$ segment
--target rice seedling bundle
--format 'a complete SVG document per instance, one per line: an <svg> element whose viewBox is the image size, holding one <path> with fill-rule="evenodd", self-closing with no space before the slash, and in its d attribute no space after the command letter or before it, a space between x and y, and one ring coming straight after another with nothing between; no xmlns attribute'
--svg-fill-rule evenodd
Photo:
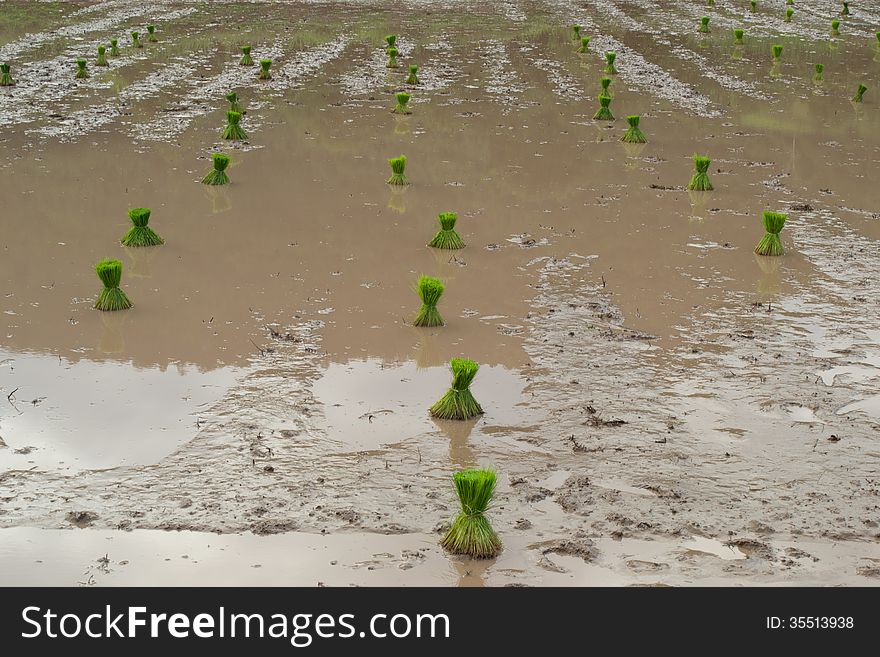
<svg viewBox="0 0 880 657"><path fill-rule="evenodd" d="M750 0L750 4L752 12L757 10L757 0Z"/></svg>
<svg viewBox="0 0 880 657"><path fill-rule="evenodd" d="M398 51L395 47L391 47L387 49L388 60L386 64L386 68L397 68L400 66L397 60Z"/></svg>
<svg viewBox="0 0 880 657"><path fill-rule="evenodd" d="M712 184L708 176L708 169L711 163L710 158L695 154L693 158L694 161L695 171L691 179L688 184L687 189L694 191L710 191L714 189Z"/></svg>
<svg viewBox="0 0 880 657"><path fill-rule="evenodd" d="M791 22L791 19L794 13L793 9L789 7L789 8L786 9L785 18L785 22Z"/></svg>
<svg viewBox="0 0 880 657"><path fill-rule="evenodd" d="M615 69L616 52L612 51L607 51L605 54L606 62L606 66L603 72L610 74L617 74L618 72L616 68Z"/></svg>
<svg viewBox="0 0 880 657"><path fill-rule="evenodd" d="M774 44L776 45L772 45L772 57L774 61L778 61L780 58L783 50L783 46L779 44Z"/></svg>
<svg viewBox="0 0 880 657"><path fill-rule="evenodd" d="M639 129L640 115L631 115L626 117L629 127L628 129L621 138L621 141L628 143L648 143L644 133Z"/></svg>
<svg viewBox="0 0 880 657"><path fill-rule="evenodd" d="M581 30L581 26L577 24L573 24L575 25L572 25L572 36L573 40L577 41L581 38L580 34Z"/></svg>
<svg viewBox="0 0 880 657"><path fill-rule="evenodd" d="M445 288L444 284L437 278L421 275L417 282L416 291L422 301L422 305L413 323L414 326L421 327L430 327L443 326L444 322L437 308L437 304L443 293Z"/></svg>
<svg viewBox="0 0 880 657"><path fill-rule="evenodd" d="M701 23L698 31L701 33L710 33L711 31L709 27L710 20L710 16L701 16Z"/></svg>
<svg viewBox="0 0 880 657"><path fill-rule="evenodd" d="M470 359L453 358L450 362L453 377L451 386L444 396L430 408L430 412L433 417L441 419L467 420L482 414L483 410L470 391L470 386L477 373L479 365Z"/></svg>
<svg viewBox="0 0 880 657"><path fill-rule="evenodd" d="M786 0L786 5L792 5L794 4L794 0Z"/></svg>
<svg viewBox="0 0 880 657"><path fill-rule="evenodd" d="M90 77L87 68L87 61L81 58L76 60L77 70L75 76L76 79L85 79Z"/></svg>
<svg viewBox="0 0 880 657"><path fill-rule="evenodd" d="M393 113L402 114L410 114L413 112L409 109L408 105L411 95L406 92L397 92L395 96L397 104L392 111Z"/></svg>
<svg viewBox="0 0 880 657"><path fill-rule="evenodd" d="M409 180L405 174L406 160L406 156L402 155L388 160L392 170L392 175L387 181L388 184L397 185L409 185Z"/></svg>
<svg viewBox="0 0 880 657"><path fill-rule="evenodd" d="M581 53L585 53L589 52L589 44L591 40L591 37L581 37L580 42L581 40L581 45L577 52Z"/></svg>
<svg viewBox="0 0 880 657"><path fill-rule="evenodd" d="M393 34L384 37L386 44L386 51L392 48L396 48L396 42L397 36Z"/></svg>
<svg viewBox="0 0 880 657"><path fill-rule="evenodd" d="M102 311L116 311L131 308L132 303L120 288L122 269L122 264L119 260L105 259L96 263L96 273L104 286L95 303L95 308Z"/></svg>
<svg viewBox="0 0 880 657"><path fill-rule="evenodd" d="M97 56L95 64L97 66L109 66L109 63L106 52L106 47L102 44L97 47Z"/></svg>
<svg viewBox="0 0 880 657"><path fill-rule="evenodd" d="M735 39L735 44L743 44L744 29L739 28L734 28L733 32Z"/></svg>
<svg viewBox="0 0 880 657"><path fill-rule="evenodd" d="M225 95L226 100L230 103L229 110L242 114L246 113L238 99L236 92L230 92Z"/></svg>
<svg viewBox="0 0 880 657"><path fill-rule="evenodd" d="M417 85L421 84L421 83L417 75L418 69L418 65L412 64L408 66L409 74L406 80L406 84L413 85Z"/></svg>
<svg viewBox="0 0 880 657"><path fill-rule="evenodd" d="M856 102L858 103L862 102L863 98L863 94L867 91L867 87L863 84L859 83L857 91L855 95L852 99L852 102Z"/></svg>
<svg viewBox="0 0 880 657"><path fill-rule="evenodd" d="M850 15L849 4L848 2L843 2L842 5L842 9L840 13L841 16L845 16Z"/></svg>
<svg viewBox="0 0 880 657"><path fill-rule="evenodd" d="M839 34L839 30L840 22L838 19L833 19L831 24L832 32L833 35L837 35Z"/></svg>
<svg viewBox="0 0 880 657"><path fill-rule="evenodd" d="M784 225L787 218L786 214L767 211L763 211L763 223L766 231L765 235L755 248L755 253L759 255L770 256L777 256L782 255L784 251L782 243L779 235Z"/></svg>
<svg viewBox="0 0 880 657"><path fill-rule="evenodd" d="M600 95L605 95L611 97L612 95L610 90L610 86L612 82L612 78L607 76L600 77L600 87L601 85Z"/></svg>
<svg viewBox="0 0 880 657"><path fill-rule="evenodd" d="M9 63L0 64L0 86L11 86L15 85L15 82L11 75L11 67Z"/></svg>
<svg viewBox="0 0 880 657"><path fill-rule="evenodd" d="M451 212L439 213L439 221L441 228L434 237L428 244L428 246L440 249L460 249L465 247L465 243L455 229L457 218L457 214Z"/></svg>
<svg viewBox="0 0 880 657"><path fill-rule="evenodd" d="M264 80L271 80L272 78L270 71L272 60L268 59L260 59L260 71L257 79Z"/></svg>
<svg viewBox="0 0 880 657"><path fill-rule="evenodd" d="M824 73L824 65L820 63L815 63L815 73L812 80L819 82L824 80L823 71Z"/></svg>
<svg viewBox="0 0 880 657"><path fill-rule="evenodd" d="M133 224L132 227L122 239L121 242L124 246L133 247L141 247L162 245L165 241L148 226L151 210L147 208L135 208L129 210L128 214Z"/></svg>
<svg viewBox="0 0 880 657"><path fill-rule="evenodd" d="M114 38L110 40L111 49L110 50L110 56L116 57L120 55L120 51L118 47L118 39Z"/></svg>
<svg viewBox="0 0 880 657"><path fill-rule="evenodd" d="M227 111L227 124L221 136L223 139L230 140L243 140L247 139L247 134L240 125L241 117L241 113L231 110Z"/></svg>
<svg viewBox="0 0 880 657"><path fill-rule="evenodd" d="M453 474L453 481L462 509L441 541L441 545L450 552L475 558L491 558L497 556L502 548L502 542L492 527L485 515L493 494L497 479L495 471L471 469Z"/></svg>
<svg viewBox="0 0 880 657"><path fill-rule="evenodd" d="M876 37L878 43L878 47L880 47L880 31L879 31L875 33L875 37Z"/></svg>
<svg viewBox="0 0 880 657"><path fill-rule="evenodd" d="M707 0L707 6L710 7L714 7L715 5L715 0Z"/></svg>
<svg viewBox="0 0 880 657"><path fill-rule="evenodd" d="M146 27L148 34L148 42L159 42L155 34L155 25L147 25Z"/></svg>
<svg viewBox="0 0 880 657"><path fill-rule="evenodd" d="M140 32L131 32L132 43L131 44L132 47L141 48L144 46L139 40Z"/></svg>
<svg viewBox="0 0 880 657"><path fill-rule="evenodd" d="M242 56L240 62L239 62L241 66L252 66L254 63L253 59L251 56L251 45L241 45Z"/></svg>
<svg viewBox="0 0 880 657"><path fill-rule="evenodd" d="M612 98L607 95L601 94L597 97L600 103L600 108L594 116L594 120L604 120L613 121L614 117L610 109L610 105Z"/></svg>
<svg viewBox="0 0 880 657"><path fill-rule="evenodd" d="M229 183L229 179L225 171L229 164L230 159L227 155L220 153L212 153L212 159L213 169L202 180L203 184L210 185L224 185Z"/></svg>

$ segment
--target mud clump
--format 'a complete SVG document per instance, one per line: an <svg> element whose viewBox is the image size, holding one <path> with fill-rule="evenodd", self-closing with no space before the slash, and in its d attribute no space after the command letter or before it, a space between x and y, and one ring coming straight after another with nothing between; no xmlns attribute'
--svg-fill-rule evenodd
<svg viewBox="0 0 880 657"><path fill-rule="evenodd" d="M94 523L99 518L98 514L91 511L71 511L66 514L65 518L68 522L77 527L82 528L88 527Z"/></svg>
<svg viewBox="0 0 880 657"><path fill-rule="evenodd" d="M251 524L249 530L256 535L272 535L295 531L299 528L296 522L284 519L261 519Z"/></svg>
<svg viewBox="0 0 880 657"><path fill-rule="evenodd" d="M593 543L589 538L576 538L556 540L541 546L541 553L545 555L553 553L564 556L572 556L581 558L586 562L591 562L599 555Z"/></svg>

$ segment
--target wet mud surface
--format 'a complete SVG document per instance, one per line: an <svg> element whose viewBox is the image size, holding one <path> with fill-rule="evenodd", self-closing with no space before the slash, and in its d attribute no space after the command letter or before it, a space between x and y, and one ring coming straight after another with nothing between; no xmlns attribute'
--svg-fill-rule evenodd
<svg viewBox="0 0 880 657"><path fill-rule="evenodd" d="M877 584L880 580L878 529L880 394L880 109L872 93L880 88L879 9L861 8L831 37L832 1L799 2L794 22L783 23L784 2L764 3L758 13L718 0L708 36L697 33L701 2L410 2L3 3L0 60L10 61L17 86L0 88L0 170L6 192L0 225L0 545L3 582L70 584L204 583L222 573L229 583L494 585L689 584ZM497 467L500 481L489 517L506 546L496 561L470 562L445 556L436 539L457 510L449 475L458 468ZM487 412L468 423L434 421L426 410L449 386L448 359L461 355L482 364L472 390ZM123 286L135 306L122 314L94 312L94 262L108 255L124 261ZM422 272L445 280L442 328L411 327L419 303L412 286ZM119 246L135 206L148 206L165 246L147 251ZM782 258L755 256L766 208L788 213ZM465 250L441 253L426 247L442 211L457 211ZM606 48L618 51L611 122L593 121ZM86 80L73 80L74 59L117 37L123 53ZM244 102L246 142L221 143L228 90ZM213 149L231 155L229 187L200 186ZM237 60L244 42L273 60L273 80L262 82ZM713 192L686 192L694 152L710 156ZM391 190L387 159L403 152L412 186ZM627 114L640 114L647 145L621 144ZM397 33L402 69L386 69L382 37ZM155 23L159 42L132 49L127 34ZM390 113L398 90L412 92L411 116ZM570 24L592 37L589 53L577 53ZM409 63L418 63L421 86L403 84ZM849 101L860 81L870 88L861 105ZM291 552L302 557L302 569L283 570ZM824 83L812 80L815 62L825 63ZM729 32L737 25L747 30L741 47ZM770 61L774 43L785 45L780 63Z"/></svg>

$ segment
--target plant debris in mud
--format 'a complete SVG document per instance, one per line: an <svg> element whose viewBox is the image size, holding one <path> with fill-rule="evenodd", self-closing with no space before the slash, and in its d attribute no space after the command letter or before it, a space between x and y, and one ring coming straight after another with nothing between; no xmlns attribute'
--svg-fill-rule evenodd
<svg viewBox="0 0 880 657"><path fill-rule="evenodd" d="M15 82L11 75L11 67L9 63L0 64L0 86L11 86L15 85Z"/></svg>
<svg viewBox="0 0 880 657"><path fill-rule="evenodd" d="M241 117L241 113L231 110L227 111L227 124L222 133L221 137L226 140L243 140L247 139L247 134L240 125Z"/></svg>
<svg viewBox="0 0 880 657"><path fill-rule="evenodd" d="M770 256L779 256L783 254L784 250L779 234L783 228L787 218L786 214L769 211L763 211L763 223L766 231L765 235L755 248L755 253L759 255Z"/></svg>
<svg viewBox="0 0 880 657"><path fill-rule="evenodd" d="M412 64L408 66L409 74L405 82L410 85L417 85L421 84L417 74L418 70L418 65Z"/></svg>
<svg viewBox="0 0 880 657"><path fill-rule="evenodd" d="M470 392L470 387L479 369L479 365L474 361L469 359L453 358L450 362L453 378L451 388L429 410L430 414L435 418L447 420L467 420L482 415L483 409Z"/></svg>
<svg viewBox="0 0 880 657"><path fill-rule="evenodd" d="M485 515L494 492L497 476L493 470L484 469L459 471L453 475L453 481L462 509L442 539L441 544L446 550L454 554L465 555L474 558L491 558L497 556L502 548L502 542L492 527Z"/></svg>
<svg viewBox="0 0 880 657"><path fill-rule="evenodd" d="M202 179L202 183L208 185L224 185L229 183L229 178L225 171L230 162L230 157L222 153L213 153L211 157L213 166L212 170Z"/></svg>
<svg viewBox="0 0 880 657"><path fill-rule="evenodd" d="M607 51L605 54L606 64L604 72L608 74L617 74L618 72L615 66L616 52L612 51Z"/></svg>
<svg viewBox="0 0 880 657"><path fill-rule="evenodd" d="M109 63L106 52L106 47L102 44L97 47L97 55L95 65L98 66L109 66Z"/></svg>
<svg viewBox="0 0 880 657"><path fill-rule="evenodd" d="M75 76L76 79L85 79L91 77L87 69L87 60L81 58L76 60L77 70Z"/></svg>
<svg viewBox="0 0 880 657"><path fill-rule="evenodd" d="M150 208L133 208L127 212L133 224L133 226L122 239L121 242L124 246L133 247L141 247L161 245L164 244L164 240L148 225L151 214Z"/></svg>
<svg viewBox="0 0 880 657"><path fill-rule="evenodd" d="M104 286L95 303L94 308L103 311L114 311L127 309L132 307L132 303L121 289L120 285L122 272L122 264L120 260L105 259L98 262L95 268L98 276Z"/></svg>
<svg viewBox="0 0 880 657"><path fill-rule="evenodd" d="M692 191L710 191L714 189L712 184L708 176L708 171L711 161L708 157L696 154L693 156L695 171L686 188Z"/></svg>
<svg viewBox="0 0 880 657"><path fill-rule="evenodd" d="M229 92L225 97L230 104L229 109L231 111L237 112L242 115L246 113L238 99L236 92Z"/></svg>
<svg viewBox="0 0 880 657"><path fill-rule="evenodd" d="M852 97L852 102L858 103L862 102L864 93L867 91L867 87L863 84L860 83L858 86L857 91L853 98Z"/></svg>
<svg viewBox="0 0 880 657"><path fill-rule="evenodd" d="M740 28L733 29L733 33L735 41L735 44L740 45L744 44L743 38L744 34L744 30Z"/></svg>
<svg viewBox="0 0 880 657"><path fill-rule="evenodd" d="M264 80L271 80L272 76L270 72L270 68L272 64L272 60L268 59L260 59L260 71L257 79Z"/></svg>
<svg viewBox="0 0 880 657"><path fill-rule="evenodd" d="M578 50L579 53L589 53L589 44L591 40L591 37L581 37L581 44Z"/></svg>
<svg viewBox="0 0 880 657"><path fill-rule="evenodd" d="M640 115L631 115L626 117L629 127L627 131L622 135L621 140L626 143L647 143L647 140L644 134L639 128L640 120Z"/></svg>
<svg viewBox="0 0 880 657"><path fill-rule="evenodd" d="M413 325L419 327L432 327L443 326L444 322L437 308L437 304L443 293L445 288L444 284L437 278L421 275L417 282L416 291L422 302L419 312L413 322Z"/></svg>
<svg viewBox="0 0 880 657"><path fill-rule="evenodd" d="M241 66L251 66L255 63L251 55L251 45L241 45L242 56L239 62Z"/></svg>
<svg viewBox="0 0 880 657"><path fill-rule="evenodd" d="M602 120L613 121L614 117L610 109L611 97L605 94L599 94L598 99L601 106L594 116L594 120Z"/></svg>
<svg viewBox="0 0 880 657"><path fill-rule="evenodd" d="M143 44L139 40L139 36L140 36L139 32L134 31L130 33L132 41L131 46L138 48L143 48Z"/></svg>
<svg viewBox="0 0 880 657"><path fill-rule="evenodd" d="M439 213L439 221L441 228L434 237L428 244L428 246L440 249L461 249L465 247L465 243L455 229L457 218L457 214L452 212Z"/></svg>
<svg viewBox="0 0 880 657"><path fill-rule="evenodd" d="M393 113L409 115L407 114L413 114L408 105L411 95L406 92L396 92L395 97L397 102L396 106L392 110Z"/></svg>
<svg viewBox="0 0 880 657"><path fill-rule="evenodd" d="M148 42L152 42L154 43L159 41L155 34L155 26L151 24L146 26L148 34Z"/></svg>
<svg viewBox="0 0 880 657"><path fill-rule="evenodd" d="M709 26L710 20L710 16L702 16L700 20L700 25L698 31L701 33L710 33L711 31Z"/></svg>
<svg viewBox="0 0 880 657"><path fill-rule="evenodd" d="M397 56L399 53L397 49L393 47L387 49L388 60L386 64L386 68L397 68L400 66L397 60Z"/></svg>
<svg viewBox="0 0 880 657"><path fill-rule="evenodd" d="M406 160L406 155L402 155L395 158L390 158L388 161L392 171L392 175L386 182L393 185L408 185L410 184L409 180L405 174Z"/></svg>

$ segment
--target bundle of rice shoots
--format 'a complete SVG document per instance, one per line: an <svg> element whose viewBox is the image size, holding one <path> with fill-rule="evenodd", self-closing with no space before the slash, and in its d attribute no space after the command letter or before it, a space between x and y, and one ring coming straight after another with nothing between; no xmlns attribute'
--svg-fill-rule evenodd
<svg viewBox="0 0 880 657"><path fill-rule="evenodd" d="M444 322L437 308L437 304L442 295L445 288L443 283L437 278L421 275L417 283L416 291L422 301L422 305L413 323L414 326L421 327L430 327L443 326Z"/></svg>
<svg viewBox="0 0 880 657"><path fill-rule="evenodd" d="M392 111L393 113L402 114L410 114L413 112L408 108L408 103L411 97L410 93L404 92L399 92L394 95L398 103Z"/></svg>
<svg viewBox="0 0 880 657"><path fill-rule="evenodd" d="M474 558L491 558L497 556L503 547L500 539L491 526L485 515L492 498L497 479L495 471L486 469L482 470L473 469L454 473L453 482L462 507L461 511L443 537L441 544L449 552Z"/></svg>
<svg viewBox="0 0 880 657"><path fill-rule="evenodd" d="M132 47L141 48L143 47L143 44L139 41L139 37L140 33L138 32L131 32L132 43L131 44Z"/></svg>
<svg viewBox="0 0 880 657"><path fill-rule="evenodd" d="M225 171L230 162L230 157L222 153L212 153L213 170L203 178L202 183L208 185L224 185L229 183L229 179Z"/></svg>
<svg viewBox="0 0 880 657"><path fill-rule="evenodd" d="M467 420L482 414L483 410L470 391L470 386L480 367L477 363L468 359L453 358L450 362L453 376L452 385L442 398L430 408L430 412L433 417L441 419Z"/></svg>
<svg viewBox="0 0 880 657"><path fill-rule="evenodd" d="M752 12L757 10L757 0L750 0L750 4Z"/></svg>
<svg viewBox="0 0 880 657"><path fill-rule="evenodd" d="M708 176L708 169L711 163L710 158L695 154L693 158L695 167L695 171L687 187L688 190L699 191L710 191L714 189Z"/></svg>
<svg viewBox="0 0 880 657"><path fill-rule="evenodd" d="M227 113L227 125L223 131L221 137L222 139L231 140L243 140L247 139L247 134L240 125L241 117L241 113L230 110Z"/></svg>
<svg viewBox="0 0 880 657"><path fill-rule="evenodd" d="M824 69L824 65L820 63L815 63L815 73L812 80L819 82L824 80L824 74L823 76Z"/></svg>
<svg viewBox="0 0 880 657"><path fill-rule="evenodd" d="M774 44L776 45L772 45L772 56L773 60L778 61L780 58L783 50L783 46L779 44Z"/></svg>
<svg viewBox="0 0 880 657"><path fill-rule="evenodd" d="M122 239L121 242L124 246L135 247L155 246L164 244L164 240L148 226L151 210L147 208L136 208L128 210L128 214L133 224L133 226Z"/></svg>
<svg viewBox="0 0 880 657"><path fill-rule="evenodd" d="M735 44L741 45L745 42L743 42L744 30L740 28L734 28L733 32L735 39Z"/></svg>
<svg viewBox="0 0 880 657"><path fill-rule="evenodd" d="M880 31L879 31L875 33L875 37L876 37L878 43L878 47L880 47Z"/></svg>
<svg viewBox="0 0 880 657"><path fill-rule="evenodd" d="M787 218L786 214L768 211L763 211L763 223L766 231L765 235L755 248L755 253L759 255L770 256L777 256L782 255L784 251L782 243L779 235L784 225Z"/></svg>
<svg viewBox="0 0 880 657"><path fill-rule="evenodd" d="M225 95L226 100L230 103L229 110L242 114L246 113L238 99L236 92L230 92Z"/></svg>
<svg viewBox="0 0 880 657"><path fill-rule="evenodd" d="M122 269L122 264L119 260L105 259L96 263L96 272L105 287L97 298L94 308L103 311L116 311L131 308L132 303L120 288Z"/></svg>
<svg viewBox="0 0 880 657"><path fill-rule="evenodd" d="M97 47L97 56L95 64L97 66L109 66L109 63L106 52L106 47L102 44Z"/></svg>
<svg viewBox="0 0 880 657"><path fill-rule="evenodd" d="M832 32L833 35L839 35L839 31L840 21L837 19L833 19L831 24Z"/></svg>
<svg viewBox="0 0 880 657"><path fill-rule="evenodd" d="M581 38L580 34L581 30L581 26L577 24L573 24L575 25L572 25L572 36L573 40L577 41Z"/></svg>
<svg viewBox="0 0 880 657"><path fill-rule="evenodd" d="M591 37L581 37L580 42L581 40L581 45L577 52L581 53L589 53L589 44L591 40Z"/></svg>
<svg viewBox="0 0 880 657"><path fill-rule="evenodd" d="M272 60L268 59L260 59L260 71L257 79L264 80L271 80L272 78L270 71Z"/></svg>
<svg viewBox="0 0 880 657"><path fill-rule="evenodd" d="M867 91L867 87L863 84L859 83L857 91L855 95L852 99L852 102L862 102L863 98L863 94Z"/></svg>
<svg viewBox="0 0 880 657"><path fill-rule="evenodd" d="M710 16L701 16L701 23L698 31L701 33L710 33L711 31L709 27L710 20Z"/></svg>
<svg viewBox="0 0 880 657"><path fill-rule="evenodd" d="M384 37L386 44L386 50L396 47L396 42L397 36L393 34Z"/></svg>
<svg viewBox="0 0 880 657"><path fill-rule="evenodd" d="M607 51L605 54L606 62L606 66L603 72L610 74L617 74L618 72L616 68L615 69L616 52L612 51Z"/></svg>
<svg viewBox="0 0 880 657"><path fill-rule="evenodd" d="M0 86L11 86L15 85L15 82L11 75L11 67L9 63L0 64Z"/></svg>
<svg viewBox="0 0 880 657"><path fill-rule="evenodd" d="M613 78L606 76L600 77L600 87L601 85L600 95L604 95L612 97L612 94L610 90L610 86L612 83Z"/></svg>
<svg viewBox="0 0 880 657"><path fill-rule="evenodd" d="M439 213L439 221L441 228L434 237L428 244L428 246L440 249L460 249L465 247L465 243L455 229L455 225L457 220L457 214L452 212Z"/></svg>
<svg viewBox="0 0 880 657"><path fill-rule="evenodd" d="M631 115L626 117L626 119L629 125L629 129L624 134L621 138L621 141L628 143L648 143L644 133L639 129L640 115Z"/></svg>
<svg viewBox="0 0 880 657"><path fill-rule="evenodd" d="M406 84L413 85L417 85L421 84L417 74L419 66L413 64L408 66L409 74L406 80Z"/></svg>
<svg viewBox="0 0 880 657"><path fill-rule="evenodd" d="M77 71L75 75L75 79L85 79L91 77L86 68L87 64L87 60L81 58L76 60L77 67Z"/></svg>
<svg viewBox="0 0 880 657"><path fill-rule="evenodd" d="M118 56L121 54L118 45L118 39L110 39L110 45L111 47L110 52L110 56Z"/></svg>
<svg viewBox="0 0 880 657"><path fill-rule="evenodd" d="M480 559L485 558L493 558L502 551L502 542L492 527L485 515L493 494L497 479L495 471L471 469L453 474L453 481L462 509L441 541L441 546L451 553Z"/></svg>
<svg viewBox="0 0 880 657"><path fill-rule="evenodd" d="M242 57L240 61L240 66L251 66L255 63L251 55L251 45L243 45L241 48L242 53Z"/></svg>
<svg viewBox="0 0 880 657"><path fill-rule="evenodd" d="M391 47L387 49L388 60L386 64L386 68L397 68L400 66L397 60L398 51L395 47Z"/></svg>
<svg viewBox="0 0 880 657"><path fill-rule="evenodd" d="M155 34L155 25L147 25L146 27L148 34L148 42L159 42Z"/></svg>
<svg viewBox="0 0 880 657"><path fill-rule="evenodd" d="M613 121L614 117L610 109L610 105L612 98L607 95L601 94L597 97L600 103L600 108L594 116L594 120L604 120Z"/></svg>
<svg viewBox="0 0 880 657"><path fill-rule="evenodd" d="M844 16L850 15L849 4L848 2L842 2L843 6L841 11L839 15Z"/></svg>
<svg viewBox="0 0 880 657"><path fill-rule="evenodd" d="M793 9L789 7L789 8L786 9L785 18L785 22L791 22L791 19L794 13Z"/></svg>
<svg viewBox="0 0 880 657"><path fill-rule="evenodd" d="M406 156L402 155L401 156L389 159L388 162L392 169L392 175L387 181L388 184L397 185L406 185L410 184L408 179L404 172L406 164Z"/></svg>

